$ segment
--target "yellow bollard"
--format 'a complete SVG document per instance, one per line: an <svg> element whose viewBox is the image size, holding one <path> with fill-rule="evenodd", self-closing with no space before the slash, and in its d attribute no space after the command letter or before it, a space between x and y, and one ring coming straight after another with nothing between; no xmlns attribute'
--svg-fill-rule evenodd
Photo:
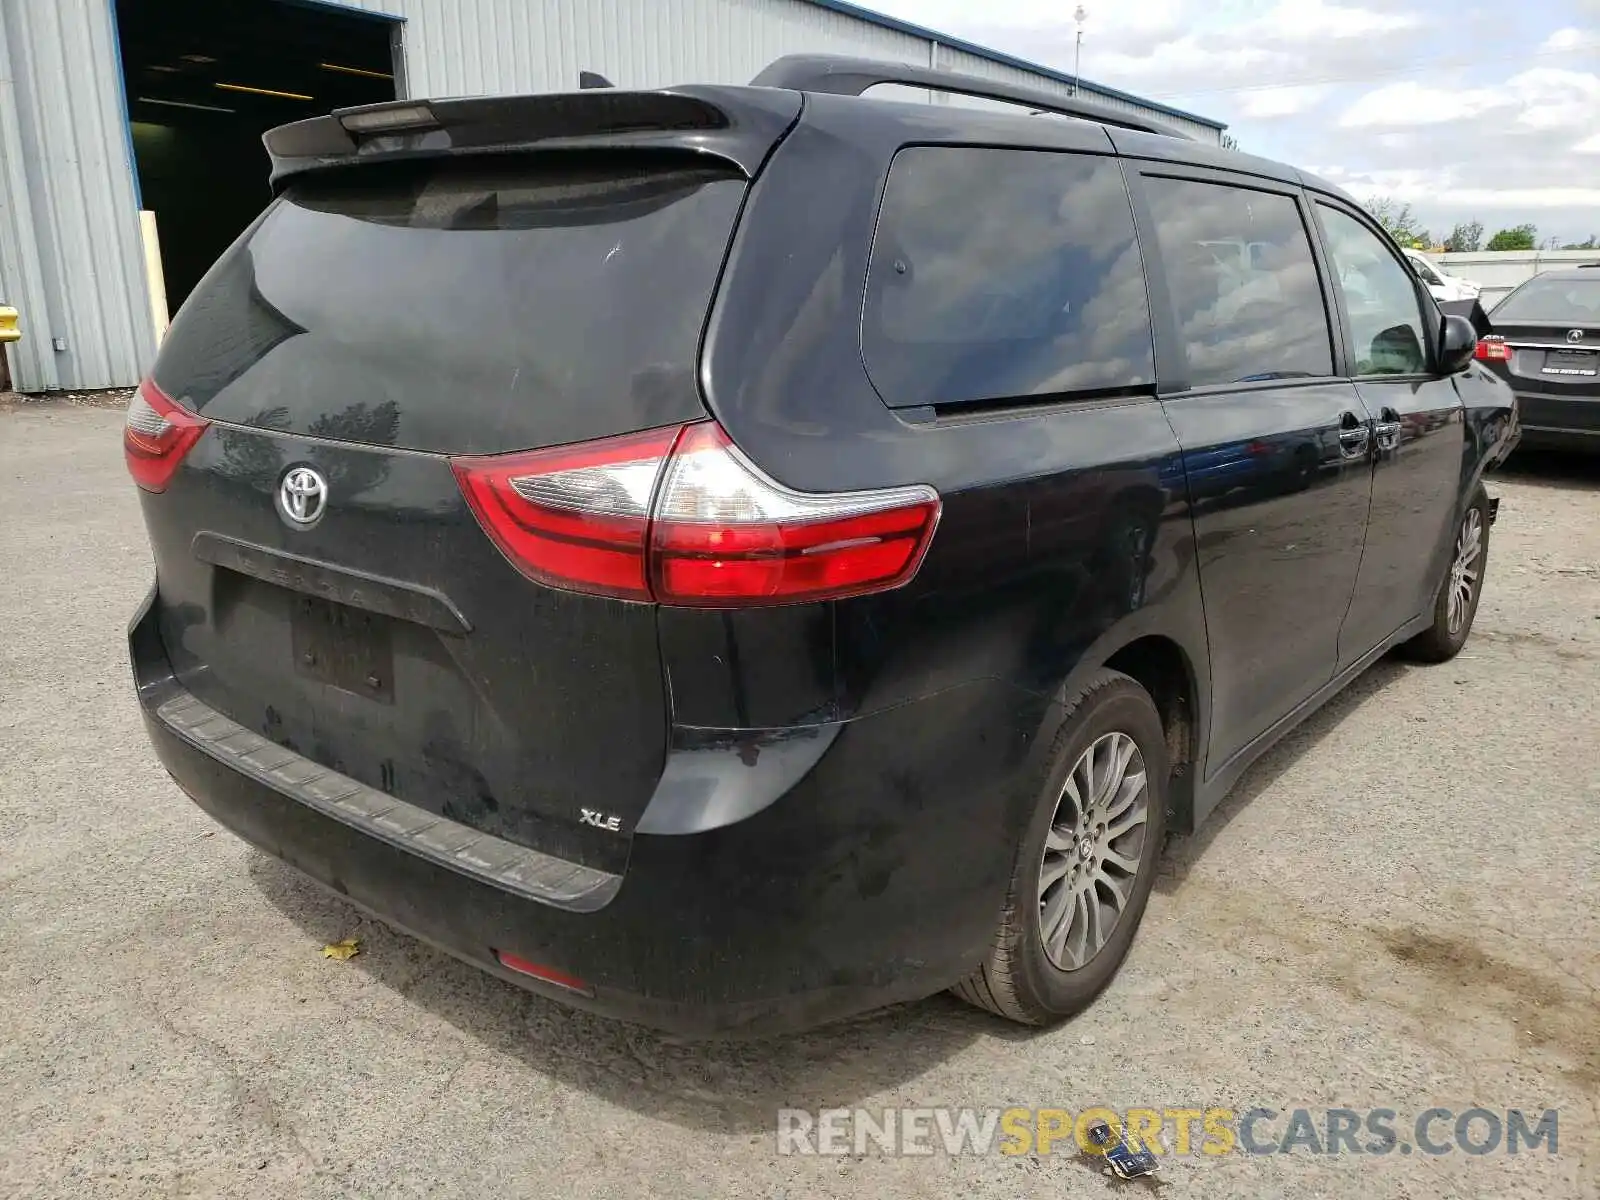
<svg viewBox="0 0 1600 1200"><path fill-rule="evenodd" d="M0 343L6 343L18 341L22 336L21 330L17 327L18 313L14 307L0 305Z"/></svg>

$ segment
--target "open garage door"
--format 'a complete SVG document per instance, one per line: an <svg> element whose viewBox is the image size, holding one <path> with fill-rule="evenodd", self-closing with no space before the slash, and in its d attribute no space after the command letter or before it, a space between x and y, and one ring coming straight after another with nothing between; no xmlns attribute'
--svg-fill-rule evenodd
<svg viewBox="0 0 1600 1200"><path fill-rule="evenodd" d="M118 31L134 153L143 208L155 212L168 308L174 312L212 263L263 208L268 199L268 160L260 138L268 128L335 109L396 98L397 24L393 19L303 0L116 0Z"/></svg>

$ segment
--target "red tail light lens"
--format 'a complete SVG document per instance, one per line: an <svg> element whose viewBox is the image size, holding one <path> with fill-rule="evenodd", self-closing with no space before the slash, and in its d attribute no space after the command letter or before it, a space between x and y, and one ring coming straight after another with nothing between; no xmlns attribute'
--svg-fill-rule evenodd
<svg viewBox="0 0 1600 1200"><path fill-rule="evenodd" d="M927 486L832 494L799 493L784 487L764 474L711 422L525 454L452 460L459 484L481 525L513 564L537 582L575 591L676 605L736 606L832 599L899 587L916 575L940 515L939 495Z"/></svg>
<svg viewBox="0 0 1600 1200"><path fill-rule="evenodd" d="M209 422L180 407L147 378L130 400L125 418L124 447L128 469L137 485L147 491L159 493L165 489L184 457L208 427Z"/></svg>
<svg viewBox="0 0 1600 1200"><path fill-rule="evenodd" d="M1510 362L1513 356L1512 348L1502 339L1497 337L1486 337L1478 341L1475 351L1475 358L1480 361L1501 362Z"/></svg>
<svg viewBox="0 0 1600 1200"><path fill-rule="evenodd" d="M680 431L676 427L595 442L515 455L451 460L458 482L480 524L512 563L533 580L562 588L628 599L649 600L646 560L650 504L661 468Z"/></svg>
<svg viewBox="0 0 1600 1200"><path fill-rule="evenodd" d="M925 486L827 495L796 493L769 479L743 455L718 426L708 423L687 427L670 459L654 511L652 531L652 579L656 599L667 604L710 605L831 599L899 587L911 579L922 561L941 510L938 494Z"/></svg>

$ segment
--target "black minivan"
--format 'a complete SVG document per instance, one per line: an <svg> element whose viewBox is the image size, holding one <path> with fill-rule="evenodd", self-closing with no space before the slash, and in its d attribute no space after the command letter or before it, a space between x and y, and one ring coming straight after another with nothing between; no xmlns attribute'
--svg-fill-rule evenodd
<svg viewBox="0 0 1600 1200"><path fill-rule="evenodd" d="M687 1033L790 1029L948 988L1011 1019L1040 1025L1079 1010L1109 981L1135 937L1166 832L1192 830L1263 749L1393 647L1436 661L1458 651L1474 619L1494 512L1482 479L1517 441L1513 395L1476 360L1472 326L1441 315L1385 234L1344 194L1297 170L1193 141L1094 103L893 64L805 57L780 60L748 86L401 102L334 113L269 132L274 199L185 303L126 419L125 446L154 549L157 582L129 631L138 696L159 758L197 804L243 837L392 924L507 979L575 1005ZM1021 103L1017 109L890 101L860 94L886 82Z"/></svg>

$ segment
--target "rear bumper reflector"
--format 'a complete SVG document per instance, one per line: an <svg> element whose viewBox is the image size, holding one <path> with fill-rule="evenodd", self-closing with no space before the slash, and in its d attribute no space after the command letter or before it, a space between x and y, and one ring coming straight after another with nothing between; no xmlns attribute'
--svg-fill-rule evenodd
<svg viewBox="0 0 1600 1200"><path fill-rule="evenodd" d="M592 995L592 989L581 980L568 974L530 961L507 952L495 950L495 957L502 967L580 994Z"/></svg>
<svg viewBox="0 0 1600 1200"><path fill-rule="evenodd" d="M311 761L246 729L185 691L158 705L155 715L173 732L198 749L235 770L361 832L513 894L575 912L594 912L605 906L620 889L621 876L593 869L497 838L405 802Z"/></svg>

